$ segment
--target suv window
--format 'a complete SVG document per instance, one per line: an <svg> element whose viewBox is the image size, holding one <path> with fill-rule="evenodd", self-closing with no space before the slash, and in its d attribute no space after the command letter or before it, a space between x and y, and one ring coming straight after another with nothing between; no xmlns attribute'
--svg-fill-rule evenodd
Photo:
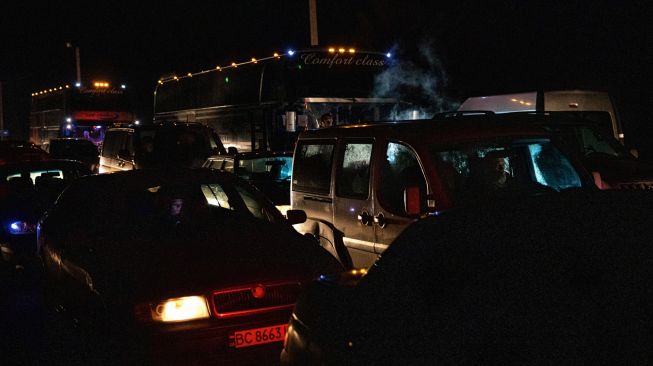
<svg viewBox="0 0 653 366"><path fill-rule="evenodd" d="M337 195L341 197L364 199L368 198L369 190L370 162L371 161L373 142L363 143L346 143L344 147L343 159L339 167L336 187Z"/></svg>
<svg viewBox="0 0 653 366"><path fill-rule="evenodd" d="M321 141L319 142L305 142L298 145L296 152L295 169L293 172L293 190L322 194L329 194L330 190L332 160L335 143L334 141Z"/></svg>
<svg viewBox="0 0 653 366"><path fill-rule="evenodd" d="M483 199L498 193L521 191L540 191L546 189L559 191L568 188L581 187L582 183L580 178L573 166L556 147L547 140L534 141L530 140L516 140L509 142L480 142L461 145L444 151L435 151L435 157L438 163L440 174L444 178L446 185L457 201L470 202Z"/></svg>
<svg viewBox="0 0 653 366"><path fill-rule="evenodd" d="M426 211L426 181L423 174L416 155L414 151L409 147L401 143L389 142L386 149L386 156L381 169L381 181L379 185L379 192L378 197L381 204L385 209L391 212L402 215L406 215L404 204L404 190L409 187L418 187L423 198L421 201L423 204L422 211Z"/></svg>

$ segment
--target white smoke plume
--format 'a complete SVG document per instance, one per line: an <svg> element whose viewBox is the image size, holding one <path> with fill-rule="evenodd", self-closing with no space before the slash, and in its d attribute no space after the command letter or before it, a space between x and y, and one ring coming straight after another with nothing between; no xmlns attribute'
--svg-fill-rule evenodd
<svg viewBox="0 0 653 366"><path fill-rule="evenodd" d="M419 58L414 61L405 58L402 51L398 45L394 46L392 52L397 61L376 77L373 97L397 98L401 101L409 103L402 103L394 108L387 120L398 120L431 118L435 113L454 110L459 106L441 93L447 84L447 76L443 66L435 52L432 42L424 41L419 44Z"/></svg>

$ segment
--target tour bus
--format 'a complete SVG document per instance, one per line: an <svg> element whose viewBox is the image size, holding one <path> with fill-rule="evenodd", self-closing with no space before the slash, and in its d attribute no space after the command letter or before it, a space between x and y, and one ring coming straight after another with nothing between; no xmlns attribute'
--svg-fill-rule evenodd
<svg viewBox="0 0 653 366"><path fill-rule="evenodd" d="M225 147L233 151L285 151L292 150L298 134L304 130L316 128L319 118L330 113L334 125L339 125L391 119L400 102L397 98L378 97L374 94L375 78L390 67L395 61L390 53L363 51L353 48L334 47L287 51L282 54L277 53L262 59L251 58L244 62L215 67L209 70L181 75L169 75L159 80L154 92L154 123L181 122L197 122L211 127L217 132Z"/></svg>
<svg viewBox="0 0 653 366"><path fill-rule="evenodd" d="M59 137L86 138L98 146L102 143L106 129L115 124L128 124L134 122L135 116L124 84L114 85L104 81L96 81L88 85L81 83L74 85L64 85L32 93L29 123L30 128L29 139L33 143L47 149L50 140Z"/></svg>
<svg viewBox="0 0 653 366"><path fill-rule="evenodd" d="M476 96L467 98L459 107L459 111L484 110L500 113L515 112L577 112L586 120L594 121L597 126L610 133L623 144L624 140L624 135L617 111L611 98L607 92L601 91L575 90L553 90L551 91L543 91L496 95Z"/></svg>

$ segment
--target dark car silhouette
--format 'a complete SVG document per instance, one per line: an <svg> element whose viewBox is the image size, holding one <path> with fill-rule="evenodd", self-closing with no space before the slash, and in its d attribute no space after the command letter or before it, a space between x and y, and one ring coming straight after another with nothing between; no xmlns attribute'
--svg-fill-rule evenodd
<svg viewBox="0 0 653 366"><path fill-rule="evenodd" d="M98 148L94 143L87 139L83 138L58 138L56 139L51 139L49 145L49 153L51 158L77 160L87 165L92 172L97 173L99 168L99 153Z"/></svg>
<svg viewBox="0 0 653 366"><path fill-rule="evenodd" d="M35 232L37 221L46 209L51 205L66 186L76 179L92 173L84 164L74 161L53 159L45 161L30 161L0 165L0 221L2 226L0 230L0 247L3 263L21 267L33 262L36 257L36 241Z"/></svg>
<svg viewBox="0 0 653 366"><path fill-rule="evenodd" d="M44 264L48 304L63 311L62 322L70 321L72 332L69 352L80 356L80 363L97 362L122 363L204 364L214 362L256 364L277 362L290 311L304 283L318 275L341 270L339 264L312 239L297 233L290 225L299 221L296 214L286 219L257 191L234 175L205 169L162 170L145 169L111 174L101 174L79 180L69 187L42 219L39 234L40 254Z"/></svg>
<svg viewBox="0 0 653 366"><path fill-rule="evenodd" d="M7 140L5 141L0 141L0 165L26 161L41 161L50 159L48 153L32 143L18 140Z"/></svg>
<svg viewBox="0 0 653 366"><path fill-rule="evenodd" d="M652 342L653 266L653 219L650 214L653 197L649 192L587 191L576 190L554 194L523 197L518 201L509 201L452 210L417 222L406 229L368 272L351 271L336 277L324 277L308 288L298 300L291 318L285 347L281 356L282 365L425 365L648 364L653 355Z"/></svg>

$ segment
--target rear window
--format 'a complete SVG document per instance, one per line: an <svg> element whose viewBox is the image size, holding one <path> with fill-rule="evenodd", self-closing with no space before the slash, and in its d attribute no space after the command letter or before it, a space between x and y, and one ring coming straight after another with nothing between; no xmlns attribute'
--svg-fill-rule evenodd
<svg viewBox="0 0 653 366"><path fill-rule="evenodd" d="M207 157L217 152L219 144L209 129L200 127L167 127L163 128L152 128L139 130L136 134L135 145L137 162L143 167L161 167L165 165L178 165L188 167L199 167L203 165Z"/></svg>
<svg viewBox="0 0 653 366"><path fill-rule="evenodd" d="M331 140L329 141L317 141L303 142L299 143L295 153L295 159L293 164L292 187L293 190L321 194L329 194L332 169L331 170L335 141Z"/></svg>

